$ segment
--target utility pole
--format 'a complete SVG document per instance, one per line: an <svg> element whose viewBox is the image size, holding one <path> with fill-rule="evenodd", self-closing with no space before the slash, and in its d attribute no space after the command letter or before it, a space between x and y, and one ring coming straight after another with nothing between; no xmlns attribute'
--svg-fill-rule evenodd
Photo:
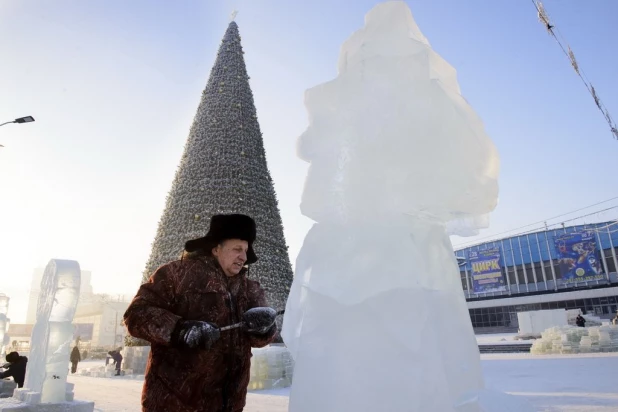
<svg viewBox="0 0 618 412"><path fill-rule="evenodd" d="M118 312L116 308L115 310L115 317L114 336L114 348L111 349L115 350L116 349L117 343L117 335L118 317Z"/></svg>

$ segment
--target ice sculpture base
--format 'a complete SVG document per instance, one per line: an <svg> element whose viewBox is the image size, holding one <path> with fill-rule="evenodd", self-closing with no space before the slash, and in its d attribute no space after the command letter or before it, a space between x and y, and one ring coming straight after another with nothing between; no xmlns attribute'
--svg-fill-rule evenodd
<svg viewBox="0 0 618 412"><path fill-rule="evenodd" d="M290 411L299 412L368 411L423 411L460 412L454 409L460 394L473 393L483 388L478 348L469 320L462 294L410 288L383 292L356 305L341 305L335 300L310 291L305 291L305 301L312 311L306 311L303 321L303 348L296 354L294 382L290 397Z"/></svg>
<svg viewBox="0 0 618 412"><path fill-rule="evenodd" d="M275 344L259 349L256 348L252 349L253 356L251 360L250 379L248 387L248 391L285 388L291 386L294 367L294 363L289 351L282 345Z"/></svg>
<svg viewBox="0 0 618 412"><path fill-rule="evenodd" d="M12 396L15 389L16 389L16 385L15 381L11 380L0 380L0 398L8 398Z"/></svg>
<svg viewBox="0 0 618 412"><path fill-rule="evenodd" d="M73 402L33 404L21 401L16 398L7 398L5 399L0 399L0 411L5 412L83 412L94 412L94 402L72 401Z"/></svg>
<svg viewBox="0 0 618 412"><path fill-rule="evenodd" d="M94 412L94 402L78 401L74 400L73 384L67 383L66 385L65 402L41 403L41 392L32 391L28 388L19 388L15 389L12 398L0 399L0 412L6 411L43 412Z"/></svg>

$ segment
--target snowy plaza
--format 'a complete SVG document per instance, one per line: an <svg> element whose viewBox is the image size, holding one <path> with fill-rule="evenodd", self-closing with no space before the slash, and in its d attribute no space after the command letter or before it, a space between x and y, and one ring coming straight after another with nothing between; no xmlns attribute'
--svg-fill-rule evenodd
<svg viewBox="0 0 618 412"><path fill-rule="evenodd" d="M482 355L482 365L487 387L506 392L527 399L540 412L609 412L618 410L618 392L616 388L616 370L618 370L618 354L606 355L566 355L534 356L518 354ZM143 381L118 378L98 378L71 376L69 382L75 383L75 394L77 398L95 400L95 411L110 412L141 412L140 399ZM289 389L279 389L271 391L256 391L248 393L246 412L287 412ZM91 367L91 362L85 362L80 367Z"/></svg>

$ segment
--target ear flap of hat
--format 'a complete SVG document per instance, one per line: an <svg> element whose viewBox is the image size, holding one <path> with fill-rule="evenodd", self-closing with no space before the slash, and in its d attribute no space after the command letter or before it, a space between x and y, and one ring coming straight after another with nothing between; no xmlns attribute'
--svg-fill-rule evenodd
<svg viewBox="0 0 618 412"><path fill-rule="evenodd" d="M187 241L184 248L186 252L193 252L198 250L202 248L205 243L204 239L206 239L203 237L201 238L195 239Z"/></svg>
<svg viewBox="0 0 618 412"><path fill-rule="evenodd" d="M249 264L251 264L257 262L258 258L254 251L252 244L250 244L247 253L247 261L244 263Z"/></svg>

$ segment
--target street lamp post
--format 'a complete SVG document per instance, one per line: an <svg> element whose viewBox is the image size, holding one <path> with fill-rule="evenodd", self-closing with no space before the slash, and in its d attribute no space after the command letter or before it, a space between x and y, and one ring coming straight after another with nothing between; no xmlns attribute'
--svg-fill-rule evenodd
<svg viewBox="0 0 618 412"><path fill-rule="evenodd" d="M28 123L33 122L35 121L34 117L30 116L24 116L26 117L22 117L15 119L15 120L2 123L0 123L0 126L13 123ZM0 147L4 147L4 146L0 144Z"/></svg>
<svg viewBox="0 0 618 412"><path fill-rule="evenodd" d="M0 125L1 126L8 124L15 123L28 123L33 122L36 120L31 116L25 116L27 117L23 117L15 119L15 120L2 123Z"/></svg>

